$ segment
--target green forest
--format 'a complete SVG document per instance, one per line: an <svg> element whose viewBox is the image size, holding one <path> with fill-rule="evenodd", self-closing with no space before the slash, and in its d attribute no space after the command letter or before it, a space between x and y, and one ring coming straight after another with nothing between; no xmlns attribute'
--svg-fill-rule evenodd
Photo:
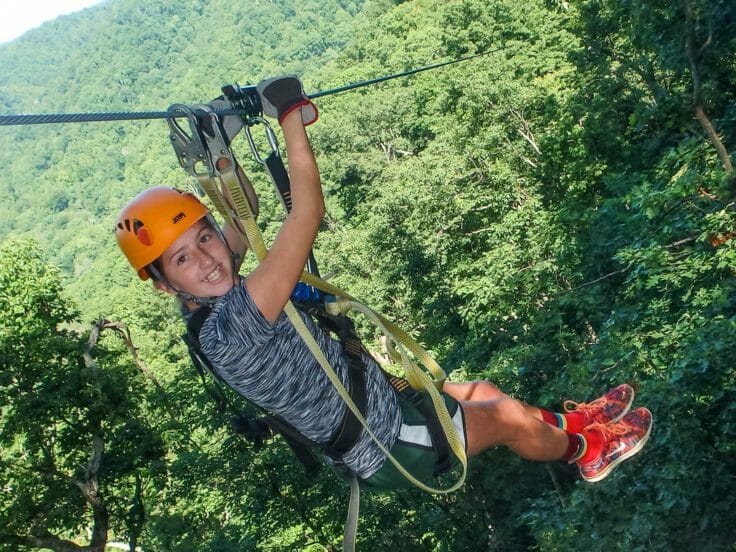
<svg viewBox="0 0 736 552"><path fill-rule="evenodd" d="M654 415L654 430L646 448L598 485L582 482L573 464L527 462L501 448L471 460L467 483L445 497L412 490L362 494L358 549L384 551L736 550L736 172L736 4L731 0L527 0L250 0L246 2L179 0L108 0L97 6L50 22L0 47L0 115L17 114L164 110L170 105L208 102L228 83L254 83L274 75L299 74L308 94L481 52L480 58L316 100L321 119L309 129L326 196L327 215L314 250L323 276L396 322L432 352L453 380L487 379L520 400L557 410L565 399L588 400L625 381ZM138 280L115 245L112 226L123 203L151 185L188 186L188 176L179 168L163 120L0 127L0 546L1 550L108 551L340 550L349 487L327 468L309 478L280 437L258 450L229 431L229 416L206 392L179 337L184 330L175 302ZM284 216L269 179L239 136L232 146L259 193L263 234L272 238ZM367 346L380 355L381 345L368 322L355 317Z"/></svg>

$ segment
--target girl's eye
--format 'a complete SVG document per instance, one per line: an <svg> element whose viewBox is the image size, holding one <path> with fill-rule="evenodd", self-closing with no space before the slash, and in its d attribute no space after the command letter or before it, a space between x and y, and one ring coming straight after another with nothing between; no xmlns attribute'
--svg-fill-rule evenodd
<svg viewBox="0 0 736 552"><path fill-rule="evenodd" d="M208 242L211 238L211 235L209 234L203 234L200 239L200 243L204 243Z"/></svg>
<svg viewBox="0 0 736 552"><path fill-rule="evenodd" d="M186 256L184 255L177 257L176 264L179 265L180 265L186 262Z"/></svg>

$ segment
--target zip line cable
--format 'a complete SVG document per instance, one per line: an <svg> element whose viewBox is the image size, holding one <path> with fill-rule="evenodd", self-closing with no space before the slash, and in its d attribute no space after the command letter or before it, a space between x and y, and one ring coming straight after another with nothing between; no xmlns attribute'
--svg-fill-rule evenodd
<svg viewBox="0 0 736 552"><path fill-rule="evenodd" d="M188 116L184 111L178 111L176 109L164 111L125 112L60 113L15 115L0 115L0 126L9 126L43 124L94 122L133 120L167 119ZM495 49L464 57L416 68L399 73L358 82L309 95L310 100L351 90L434 69L471 60L507 49L507 48ZM215 113L221 116L232 115L245 115L249 112L244 109L213 109Z"/></svg>
<svg viewBox="0 0 736 552"><path fill-rule="evenodd" d="M404 72L351 84L341 87L328 90L323 92L319 92L309 96L310 99L316 99L325 96L355 89L361 87L379 83L396 78L407 76L417 73L438 68L449 65L471 60L480 57L484 56L504 50L506 48L500 48L488 51L465 57L447 61L409 70Z"/></svg>

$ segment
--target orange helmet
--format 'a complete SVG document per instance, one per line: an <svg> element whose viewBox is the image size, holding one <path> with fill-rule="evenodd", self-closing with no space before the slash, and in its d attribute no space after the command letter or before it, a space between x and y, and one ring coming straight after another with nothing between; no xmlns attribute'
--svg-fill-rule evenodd
<svg viewBox="0 0 736 552"><path fill-rule="evenodd" d="M209 209L200 202L193 194L164 186L157 186L140 193L123 208L118 217L115 230L116 238L119 246L142 280L148 279L150 275L146 267L160 257L171 244L201 219L209 214Z"/></svg>

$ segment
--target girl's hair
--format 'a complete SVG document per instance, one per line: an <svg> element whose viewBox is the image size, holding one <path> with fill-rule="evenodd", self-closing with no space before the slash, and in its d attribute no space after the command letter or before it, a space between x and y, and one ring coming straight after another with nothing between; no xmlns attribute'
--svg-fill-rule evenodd
<svg viewBox="0 0 736 552"><path fill-rule="evenodd" d="M163 275L161 257L159 257L156 259L146 267L148 271L148 273L152 280L159 282L162 279L159 277ZM153 267L153 270L149 269Z"/></svg>

